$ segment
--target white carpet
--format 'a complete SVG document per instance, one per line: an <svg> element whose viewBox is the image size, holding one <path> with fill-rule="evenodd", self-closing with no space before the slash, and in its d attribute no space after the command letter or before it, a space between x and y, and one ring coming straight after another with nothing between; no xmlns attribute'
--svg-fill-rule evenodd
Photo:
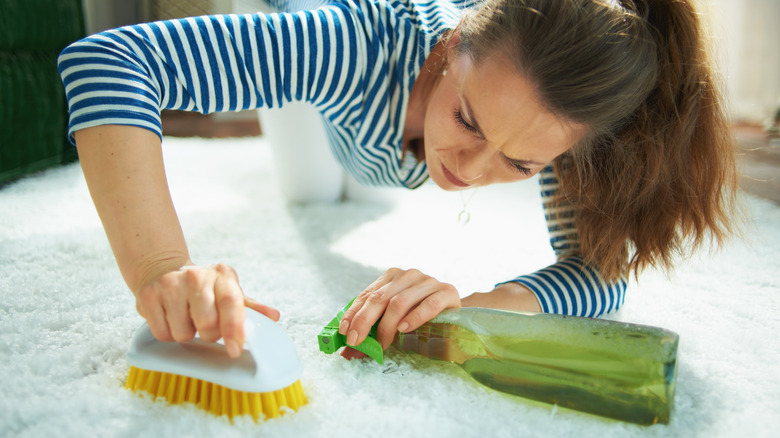
<svg viewBox="0 0 780 438"><path fill-rule="evenodd" d="M473 221L463 228L455 221L462 204L459 196L428 185L414 192L397 193L395 203L376 204L352 202L328 205L287 206L279 194L267 147L258 139L216 141L165 139L165 152L170 184L194 261L201 263L225 262L237 268L246 294L280 309L282 324L294 340L305 368L303 382L310 403L296 414L263 423L239 422L234 425L193 408L167 407L129 394L122 386L128 367L124 356L132 333L143 321L135 312L134 299L121 280L77 164L54 169L0 189L0 436L245 436L290 437L304 436L459 437L557 436L596 437L668 436L685 437L775 436L780 427L780 208L762 200L746 198L751 223L747 241L735 241L716 255L702 254L682 264L672 277L650 271L629 289L624 308L612 318L659 326L678 332L681 338L675 406L670 424L641 427L509 397L480 386L454 365L390 351L385 365L324 355L317 350L316 335L337 310L388 266L414 267L457 286L464 293L489 289L493 283L552 262L535 182L480 189L469 204Z"/></svg>

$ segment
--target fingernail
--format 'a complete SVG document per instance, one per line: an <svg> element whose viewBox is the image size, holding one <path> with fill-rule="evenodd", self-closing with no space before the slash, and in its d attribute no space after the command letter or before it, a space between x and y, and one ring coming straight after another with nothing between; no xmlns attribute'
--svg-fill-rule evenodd
<svg viewBox="0 0 780 438"><path fill-rule="evenodd" d="M344 335L346 335L349 324L350 323L346 320L342 320L339 325L339 334Z"/></svg>
<svg viewBox="0 0 780 438"><path fill-rule="evenodd" d="M347 344L351 346L356 346L357 338L358 338L358 334L356 330L351 330L353 331L350 331L348 336L347 339Z"/></svg>
<svg viewBox="0 0 780 438"><path fill-rule="evenodd" d="M397 329L397 330L401 332L405 332L409 327L409 323L405 321L404 321L400 323Z"/></svg>
<svg viewBox="0 0 780 438"><path fill-rule="evenodd" d="M235 358L239 356L240 354L241 349L236 340L230 339L229 340L225 340L225 347L226 351L231 358Z"/></svg>

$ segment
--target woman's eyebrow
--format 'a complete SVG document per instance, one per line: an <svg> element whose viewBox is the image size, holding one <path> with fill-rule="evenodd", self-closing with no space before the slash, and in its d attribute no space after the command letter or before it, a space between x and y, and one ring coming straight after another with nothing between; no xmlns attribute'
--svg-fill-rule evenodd
<svg viewBox="0 0 780 438"><path fill-rule="evenodd" d="M465 114L468 120L467 120L471 125L479 136L481 136L483 139L486 138L483 131L482 131L476 118L466 97L462 95L462 101Z"/></svg>
<svg viewBox="0 0 780 438"><path fill-rule="evenodd" d="M486 138L478 123L476 118L466 97L462 96L463 109L468 120L467 120L475 130L478 135L484 139ZM527 167L543 167L545 164L530 160L511 158L502 153L503 156L514 164L518 164Z"/></svg>

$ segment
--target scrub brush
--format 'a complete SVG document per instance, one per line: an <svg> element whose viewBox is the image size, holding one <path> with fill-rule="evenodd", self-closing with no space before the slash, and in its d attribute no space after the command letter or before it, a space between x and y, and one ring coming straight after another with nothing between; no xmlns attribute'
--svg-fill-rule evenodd
<svg viewBox="0 0 780 438"><path fill-rule="evenodd" d="M466 373L482 384L502 392L589 413L638 424L669 423L676 381L678 335L662 328L599 319L546 314L524 313L481 308L446 309L432 320L407 333L398 333L391 345L400 351L420 354L429 358L453 362L461 366ZM337 331L338 323L331 322L318 335L320 350L326 353L335 352L344 343ZM381 363L382 351L371 350L371 357ZM377 341L368 337L370 346Z"/></svg>
<svg viewBox="0 0 780 438"><path fill-rule="evenodd" d="M198 338L182 343L160 342L153 336L147 324L139 328L134 335L127 356L130 369L126 384L127 389L149 393L156 399L161 397L173 404L191 403L215 415L225 415L231 418L243 415L250 415L256 423L261 417L274 418L288 410L296 410L307 402L299 379L303 368L291 339L278 324L261 314L247 308L245 322L246 348L237 359L230 359L221 343L205 343Z"/></svg>

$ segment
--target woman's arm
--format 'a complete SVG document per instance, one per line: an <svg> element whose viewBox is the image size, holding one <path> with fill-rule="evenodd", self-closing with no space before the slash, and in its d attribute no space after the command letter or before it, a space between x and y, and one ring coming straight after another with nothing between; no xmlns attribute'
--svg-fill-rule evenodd
<svg viewBox="0 0 780 438"><path fill-rule="evenodd" d="M225 264L203 267L194 266L189 256L183 233L173 206L165 174L159 136L148 130L127 126L104 125L77 131L75 135L81 165L92 197L123 277L136 298L137 310L147 321L155 337L164 341L185 341L192 338L196 331L204 341L215 341L223 337L227 352L232 357L239 356L244 340L244 304L276 320L280 316L276 310L244 298L234 270Z"/></svg>
<svg viewBox="0 0 780 438"><path fill-rule="evenodd" d="M189 256L182 231L172 202L164 169L160 139L152 131L130 126L106 125L81 130L74 133L80 162L94 203L102 222L124 280L134 293L160 273L176 270L190 263Z"/></svg>
<svg viewBox="0 0 780 438"><path fill-rule="evenodd" d="M278 320L277 311L244 298L234 270L227 265L193 266L170 196L162 162L160 110L164 108L206 112L277 106L286 100L306 100L322 106L342 95L327 92L334 84L357 80L356 69L341 69L343 63L331 63L321 50L290 44L291 35L302 40L315 40L324 23L342 20L343 8L331 8L326 11L296 15L255 15L202 17L136 25L96 34L70 46L60 55L59 66L69 103L70 115L69 135L77 146L89 188L124 279L137 298L137 307L158 339L183 341L193 337L196 329L202 339L215 341L222 337L229 353L236 356L243 341L243 304ZM331 30L326 36L336 48L344 47L356 34ZM341 77L331 73L333 69L342 72ZM311 85L316 77L318 88Z"/></svg>
<svg viewBox="0 0 780 438"><path fill-rule="evenodd" d="M540 173L540 186L544 211L551 245L557 257L557 262L547 267L530 274L519 276L511 281L497 286L499 297L513 297L517 294L507 294L499 291L507 285L524 290L523 296L533 295L542 312L580 316L595 317L616 310L622 305L627 283L624 278L612 283L605 281L597 268L587 264L579 254L580 245L579 238L574 220L574 207L555 202L560 186L551 164Z"/></svg>
<svg viewBox="0 0 780 438"><path fill-rule="evenodd" d="M478 292L463 298L460 303L464 307L481 307L517 311L534 312L538 313L542 312L541 306L535 294L530 290L524 286L518 283L509 282L497 285L492 292L480 293Z"/></svg>
<svg viewBox="0 0 780 438"><path fill-rule="evenodd" d="M605 281L596 268L587 265L580 256L570 256L559 260L554 264L533 273L517 277L510 282L524 286L534 294L538 300L544 313L552 313L576 316L597 317L617 310L623 303L627 286L626 278L622 278L613 283Z"/></svg>

